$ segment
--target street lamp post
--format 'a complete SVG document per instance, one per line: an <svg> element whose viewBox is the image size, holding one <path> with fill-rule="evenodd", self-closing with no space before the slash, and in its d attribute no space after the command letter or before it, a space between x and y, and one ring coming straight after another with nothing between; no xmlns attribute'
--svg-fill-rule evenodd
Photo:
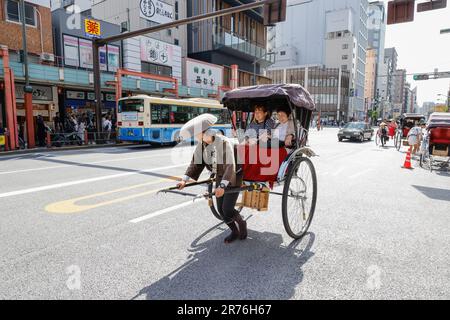
<svg viewBox="0 0 450 320"><path fill-rule="evenodd" d="M25 8L25 4L24 0L20 0L20 4L22 23L22 32L23 54L23 59L25 76L24 99L24 104L26 120L27 136L27 140L28 148L35 148L35 139L34 120L33 115L32 94L33 90L30 84L29 79L28 56L27 42L26 35L26 23Z"/></svg>

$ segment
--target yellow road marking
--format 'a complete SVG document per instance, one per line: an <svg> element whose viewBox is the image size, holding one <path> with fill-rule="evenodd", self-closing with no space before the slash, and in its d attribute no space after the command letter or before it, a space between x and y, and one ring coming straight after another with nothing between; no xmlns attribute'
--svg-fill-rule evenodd
<svg viewBox="0 0 450 320"><path fill-rule="evenodd" d="M73 213L77 213L101 207L112 204L121 202L140 197L156 193L159 189L150 190L148 191L103 202L91 205L77 205L76 203L83 200L91 199L119 192L126 191L150 185L166 182L180 180L180 178L176 177L169 177L167 178L158 180L146 183L104 192L63 201L50 204L45 207L45 210L50 213L68 214Z"/></svg>

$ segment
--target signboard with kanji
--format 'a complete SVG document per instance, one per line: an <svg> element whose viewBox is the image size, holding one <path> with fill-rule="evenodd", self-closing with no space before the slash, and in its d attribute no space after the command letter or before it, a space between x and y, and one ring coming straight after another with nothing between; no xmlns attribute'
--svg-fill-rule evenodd
<svg viewBox="0 0 450 320"><path fill-rule="evenodd" d="M85 35L91 38L100 38L101 36L101 26L100 22L90 19L85 19Z"/></svg>
<svg viewBox="0 0 450 320"><path fill-rule="evenodd" d="M173 58L174 58L174 50L177 46L161 41L151 38L142 36L141 39L141 61L164 65L173 67L175 62Z"/></svg>
<svg viewBox="0 0 450 320"><path fill-rule="evenodd" d="M186 85L190 87L213 90L217 91L219 86L222 86L223 82L223 67L216 65L203 62L192 59L185 58L185 73L184 71Z"/></svg>
<svg viewBox="0 0 450 320"><path fill-rule="evenodd" d="M140 17L153 22L159 23L159 24L172 22L174 19L174 13L173 6L166 3L162 1L156 0L140 0Z"/></svg>

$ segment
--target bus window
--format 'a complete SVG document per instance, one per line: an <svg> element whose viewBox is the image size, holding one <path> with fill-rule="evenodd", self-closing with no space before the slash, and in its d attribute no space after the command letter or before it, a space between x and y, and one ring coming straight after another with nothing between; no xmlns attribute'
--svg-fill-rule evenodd
<svg viewBox="0 0 450 320"><path fill-rule="evenodd" d="M194 110L192 110L197 108L182 106L172 106L171 108L173 115L173 124L184 124L194 118Z"/></svg>
<svg viewBox="0 0 450 320"><path fill-rule="evenodd" d="M170 124L171 122L171 117L170 106L167 105L153 104L151 106L151 120L152 124Z"/></svg>
<svg viewBox="0 0 450 320"><path fill-rule="evenodd" d="M123 100L119 101L118 110L119 113L126 112L144 112L144 100L140 99L125 99L127 100Z"/></svg>
<svg viewBox="0 0 450 320"><path fill-rule="evenodd" d="M231 120L228 111L224 109L209 109L209 113L210 113L217 117L218 119L217 123L220 124L227 124L231 122Z"/></svg>

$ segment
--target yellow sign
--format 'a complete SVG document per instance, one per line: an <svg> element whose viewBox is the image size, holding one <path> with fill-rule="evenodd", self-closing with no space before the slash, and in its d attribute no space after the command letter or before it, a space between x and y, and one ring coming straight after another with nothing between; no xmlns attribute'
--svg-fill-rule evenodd
<svg viewBox="0 0 450 320"><path fill-rule="evenodd" d="M101 26L100 22L93 20L89 19L85 19L85 30L86 36L90 37L97 38L101 37Z"/></svg>
<svg viewBox="0 0 450 320"><path fill-rule="evenodd" d="M435 112L447 112L448 107L445 105L439 105L435 106Z"/></svg>
<svg viewBox="0 0 450 320"><path fill-rule="evenodd" d="M5 136L4 135L0 135L0 146L6 145L5 144Z"/></svg>

